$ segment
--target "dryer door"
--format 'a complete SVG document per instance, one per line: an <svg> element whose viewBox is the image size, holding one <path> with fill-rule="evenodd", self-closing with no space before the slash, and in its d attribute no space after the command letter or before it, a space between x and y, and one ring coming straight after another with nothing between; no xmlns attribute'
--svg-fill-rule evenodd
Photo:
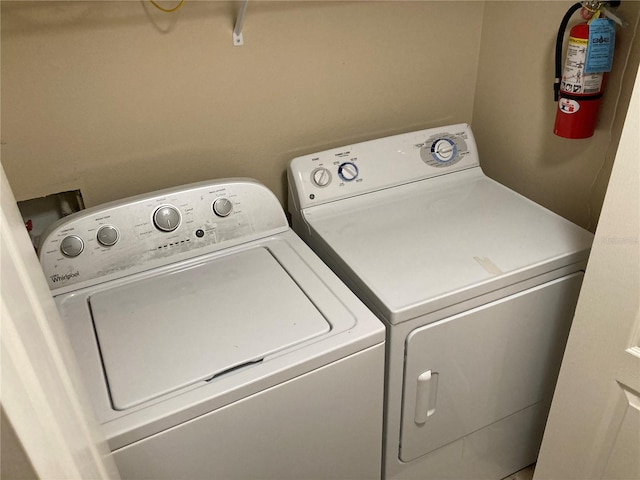
<svg viewBox="0 0 640 480"><path fill-rule="evenodd" d="M407 337L400 456L402 461L410 461L550 397L553 391L582 280L583 273L576 273L499 300L415 330Z"/></svg>

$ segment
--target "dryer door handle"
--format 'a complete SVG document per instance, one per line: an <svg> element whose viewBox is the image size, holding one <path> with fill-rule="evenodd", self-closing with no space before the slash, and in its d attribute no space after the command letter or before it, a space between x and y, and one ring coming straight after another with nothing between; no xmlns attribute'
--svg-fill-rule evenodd
<svg viewBox="0 0 640 480"><path fill-rule="evenodd" d="M438 373L428 370L419 375L417 379L416 398L415 413L414 420L416 424L421 425L425 423L429 417L435 413L437 391L438 379Z"/></svg>

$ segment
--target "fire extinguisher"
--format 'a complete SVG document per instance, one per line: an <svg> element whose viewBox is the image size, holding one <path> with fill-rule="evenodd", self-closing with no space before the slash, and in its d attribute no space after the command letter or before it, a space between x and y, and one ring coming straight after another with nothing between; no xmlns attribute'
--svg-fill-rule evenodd
<svg viewBox="0 0 640 480"><path fill-rule="evenodd" d="M591 137L595 130L600 104L606 81L605 72L610 71L615 37L615 30L612 23L607 19L603 19L605 23L599 23L595 29L590 22L584 22L571 27L564 70L560 77L563 38L568 22L576 10L581 9L583 19L592 19L600 17L601 13L620 21L607 10L603 2L586 1L572 5L563 18L558 33L556 44L556 76L554 86L554 99L557 105L554 133L560 137L578 139ZM612 7L616 7L622 2L618 1L607 4Z"/></svg>

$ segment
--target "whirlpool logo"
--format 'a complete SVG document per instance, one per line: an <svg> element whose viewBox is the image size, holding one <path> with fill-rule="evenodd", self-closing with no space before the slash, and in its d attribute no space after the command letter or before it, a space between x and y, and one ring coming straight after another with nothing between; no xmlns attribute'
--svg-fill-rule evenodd
<svg viewBox="0 0 640 480"><path fill-rule="evenodd" d="M65 275L55 274L50 276L51 281L54 283L62 282L67 281L78 276L79 276L79 271L74 271L76 272L72 272L64 274Z"/></svg>

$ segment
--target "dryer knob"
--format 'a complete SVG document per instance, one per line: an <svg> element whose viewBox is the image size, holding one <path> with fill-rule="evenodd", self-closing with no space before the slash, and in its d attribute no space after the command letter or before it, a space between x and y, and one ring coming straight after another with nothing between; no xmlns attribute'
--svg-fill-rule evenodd
<svg viewBox="0 0 640 480"><path fill-rule="evenodd" d="M358 176L359 173L358 168L353 162L344 162L339 166L338 170L338 174L343 181L349 182L355 180Z"/></svg>
<svg viewBox="0 0 640 480"><path fill-rule="evenodd" d="M312 171L311 177L314 184L319 187L325 187L330 184L332 178L330 172L327 168L323 167L319 167Z"/></svg>
<svg viewBox="0 0 640 480"><path fill-rule="evenodd" d="M433 143L431 148L432 154L436 161L441 162L448 162L454 159L457 154L457 150L455 142L453 140L446 138L441 138Z"/></svg>

